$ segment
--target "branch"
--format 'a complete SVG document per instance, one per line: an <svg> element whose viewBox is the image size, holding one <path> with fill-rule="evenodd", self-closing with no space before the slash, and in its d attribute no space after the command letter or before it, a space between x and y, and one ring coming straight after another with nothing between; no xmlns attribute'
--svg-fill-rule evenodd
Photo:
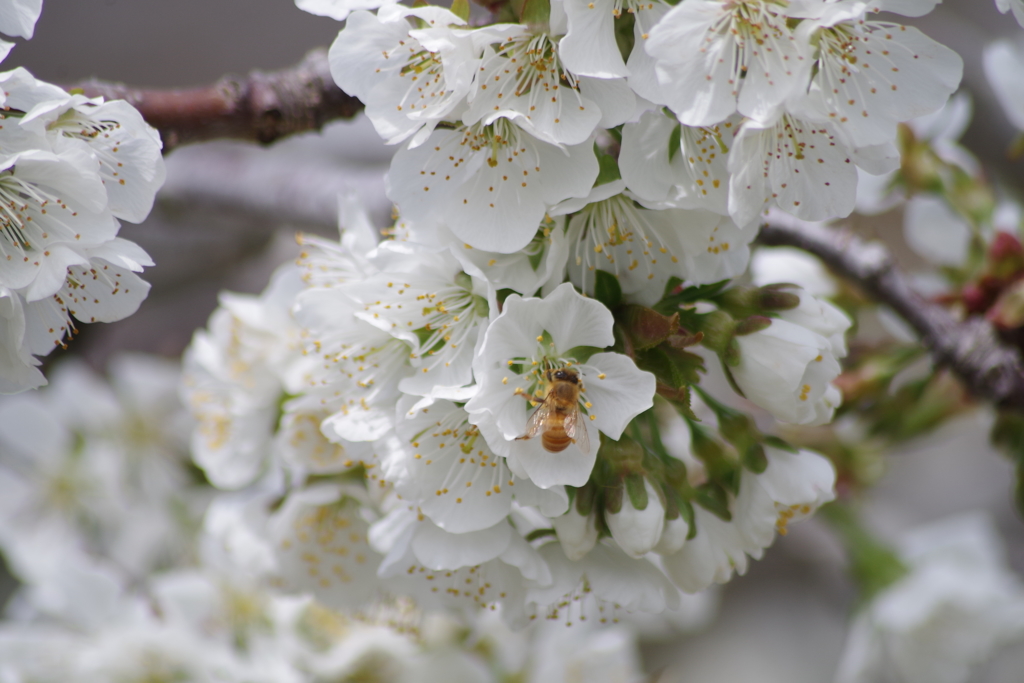
<svg viewBox="0 0 1024 683"><path fill-rule="evenodd" d="M958 322L946 309L927 300L913 290L884 247L877 243L866 243L848 232L823 228L774 211L761 228L759 242L769 246L794 246L816 255L837 273L859 286L873 299L889 306L917 332L938 363L950 367L975 397L990 400L998 406L1024 410L1024 371L1017 351L1001 343L991 325L979 316Z"/></svg>
<svg viewBox="0 0 1024 683"><path fill-rule="evenodd" d="M87 81L68 87L81 89L88 96L103 96L108 99L124 99L137 108L148 123L160 131L166 151L183 144L215 139L230 138L269 143L292 134L317 130L330 120L354 117L363 107L362 102L338 89L330 74L326 50L318 49L309 53L297 67L268 73L254 71L244 78L226 76L210 86L183 90L143 89L96 80Z"/></svg>

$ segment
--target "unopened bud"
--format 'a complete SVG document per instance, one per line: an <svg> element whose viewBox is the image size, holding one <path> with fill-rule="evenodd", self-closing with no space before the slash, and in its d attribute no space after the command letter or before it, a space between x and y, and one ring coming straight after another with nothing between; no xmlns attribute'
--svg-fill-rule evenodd
<svg viewBox="0 0 1024 683"><path fill-rule="evenodd" d="M708 348L720 353L725 349L733 335L736 322L730 315L720 310L715 310L700 317L700 327L698 331L703 333L704 337L702 343Z"/></svg>
<svg viewBox="0 0 1024 683"><path fill-rule="evenodd" d="M784 290L789 289L797 289L797 286L785 283L766 285L765 287L761 287L760 310L788 310L796 308L800 305L800 296L796 293Z"/></svg>
<svg viewBox="0 0 1024 683"><path fill-rule="evenodd" d="M627 494L622 498L620 511L606 513L605 519L613 538L623 551L632 557L639 558L651 551L660 539L664 526L665 509L661 499L661 494L646 477L628 477L624 484ZM644 507L638 507L641 502Z"/></svg>
<svg viewBox="0 0 1024 683"><path fill-rule="evenodd" d="M567 558L573 561L581 559L593 548L598 539L598 531L596 525L596 514L580 514L575 506L571 506L567 513L551 520L562 548Z"/></svg>
<svg viewBox="0 0 1024 683"><path fill-rule="evenodd" d="M772 323L772 319L761 315L752 315L736 323L735 327L734 334L742 336L756 333L768 328Z"/></svg>
<svg viewBox="0 0 1024 683"><path fill-rule="evenodd" d="M623 306L621 317L625 327L629 334L635 350L642 351L657 346L678 330L679 320L679 314L675 313L670 316L665 316L650 308L634 304Z"/></svg>
<svg viewBox="0 0 1024 683"><path fill-rule="evenodd" d="M715 303L724 310L737 317L743 317L757 311L761 299L760 287L746 285L733 287L715 297Z"/></svg>
<svg viewBox="0 0 1024 683"><path fill-rule="evenodd" d="M654 551L662 555L672 555L679 551L685 543L689 534L689 526L684 518L681 515L671 519L666 520L664 526L661 536L658 542L654 547Z"/></svg>

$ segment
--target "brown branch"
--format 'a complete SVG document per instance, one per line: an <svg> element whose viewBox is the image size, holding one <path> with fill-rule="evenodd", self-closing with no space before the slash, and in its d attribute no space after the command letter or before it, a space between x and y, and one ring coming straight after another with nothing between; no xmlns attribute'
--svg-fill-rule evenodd
<svg viewBox="0 0 1024 683"><path fill-rule="evenodd" d="M838 274L853 282L874 300L889 306L917 332L938 363L950 367L975 397L990 400L998 406L1024 410L1024 370L1017 351L1001 343L991 325L979 316L959 322L944 308L925 299L913 290L881 244L864 242L849 232L821 228L780 213L772 213L761 227L759 242L769 246L794 246L816 255Z"/></svg>
<svg viewBox="0 0 1024 683"><path fill-rule="evenodd" d="M268 73L254 71L244 78L227 76L210 86L191 89L143 89L96 80L79 83L68 87L81 89L87 95L126 100L140 111L145 120L160 131L165 151L183 144L225 138L238 139L269 143L288 135L320 129L329 120L354 117L364 106L358 99L341 91L330 76L326 49L311 51L296 67Z"/></svg>

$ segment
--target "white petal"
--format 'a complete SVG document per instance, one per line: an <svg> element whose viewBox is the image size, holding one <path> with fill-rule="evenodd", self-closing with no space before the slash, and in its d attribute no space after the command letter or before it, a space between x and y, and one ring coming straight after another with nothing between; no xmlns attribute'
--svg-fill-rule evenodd
<svg viewBox="0 0 1024 683"><path fill-rule="evenodd" d="M613 0L566 0L563 4L568 20L569 29L559 44L559 54L566 68L578 75L605 79L623 77L630 74L620 54L615 38L614 11L615 7Z"/></svg>

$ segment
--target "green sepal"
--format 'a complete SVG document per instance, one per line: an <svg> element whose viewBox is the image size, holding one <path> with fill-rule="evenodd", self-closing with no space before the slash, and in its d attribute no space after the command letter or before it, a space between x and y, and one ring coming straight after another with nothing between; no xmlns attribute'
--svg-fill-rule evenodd
<svg viewBox="0 0 1024 683"><path fill-rule="evenodd" d="M593 510L596 501L597 493L597 487L591 482L589 482L582 487L575 489L575 499L574 503L577 511L581 516L589 516Z"/></svg>
<svg viewBox="0 0 1024 683"><path fill-rule="evenodd" d="M728 494L722 486L713 482L709 482L694 489L693 500L702 507L726 522L732 522L732 517L728 504Z"/></svg>
<svg viewBox="0 0 1024 683"><path fill-rule="evenodd" d="M675 156L681 152L681 132L682 128L681 124L677 124L673 129L669 136L668 146L669 162L671 163Z"/></svg>
<svg viewBox="0 0 1024 683"><path fill-rule="evenodd" d="M780 438L776 436L766 436L761 441L767 446L794 454L798 453L799 449Z"/></svg>
<svg viewBox="0 0 1024 683"><path fill-rule="evenodd" d="M621 484L607 489L603 493L603 507L605 511L612 514L616 514L620 512L622 508L624 487Z"/></svg>
<svg viewBox="0 0 1024 683"><path fill-rule="evenodd" d="M695 515L692 503L688 500L681 500L679 503L679 508L680 514L687 524L688 528L687 540L691 540L696 537L698 531L695 522Z"/></svg>
<svg viewBox="0 0 1024 683"><path fill-rule="evenodd" d="M629 474L625 479L625 489L628 495L632 507L637 510L645 510L649 502L643 475L637 474Z"/></svg>
<svg viewBox="0 0 1024 683"><path fill-rule="evenodd" d="M755 474L761 474L767 469L768 463L764 448L760 443L755 442L750 444L741 452L741 456L744 467Z"/></svg>
<svg viewBox="0 0 1024 683"><path fill-rule="evenodd" d="M654 374L659 383L665 384L673 389L680 389L699 382L700 378L699 373L705 372L704 361L699 355L665 345L661 345L637 354L635 359L638 367Z"/></svg>
<svg viewBox="0 0 1024 683"><path fill-rule="evenodd" d="M551 536L552 537L558 536L555 528L539 528L533 530L526 535L525 539L528 543L538 539Z"/></svg>
<svg viewBox="0 0 1024 683"><path fill-rule="evenodd" d="M620 284L617 277L605 271L599 269L595 271L594 298L601 302L610 310L615 310L622 304L622 293Z"/></svg>
<svg viewBox="0 0 1024 683"><path fill-rule="evenodd" d="M605 152L595 143L594 147L595 153L599 163L599 173L597 178L594 183L595 187L619 180L621 180L621 173L616 159Z"/></svg>

